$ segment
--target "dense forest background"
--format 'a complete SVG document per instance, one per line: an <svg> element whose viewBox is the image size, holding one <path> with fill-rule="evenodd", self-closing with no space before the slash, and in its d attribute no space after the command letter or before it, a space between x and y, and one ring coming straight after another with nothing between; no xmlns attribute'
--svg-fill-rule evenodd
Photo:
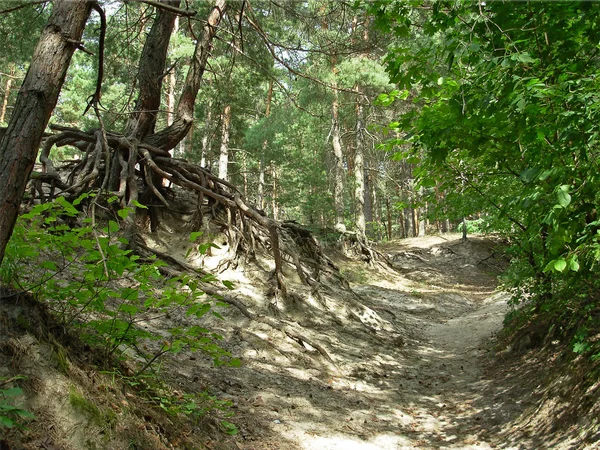
<svg viewBox="0 0 600 450"><path fill-rule="evenodd" d="M31 172L33 181L24 200L46 202L60 192L70 202L92 193L112 193L122 208L144 209L168 205L165 188L175 185L239 211L276 238L275 225L285 221L304 225L324 240L336 241L341 233L355 236L362 244L457 230L497 233L508 243L511 266L502 280L517 308L508 319L515 328L535 324L534 341L562 340L573 352L600 359L597 262L600 258L598 202L600 5L590 2L323 1L219 0L215 1L57 2L0 2L0 34L3 46L0 56L0 180L6 188L0 197L2 255L15 222L10 216ZM65 56L60 63L44 52L60 29ZM63 83L59 75L51 93L38 87L48 73L66 71ZM149 230L159 227L158 218L150 212ZM41 108L34 118L24 119L34 104ZM29 124L38 124L39 136L29 133ZM21 191L11 189L16 179L23 180ZM19 156L22 148L29 149L29 158ZM126 213L121 222L133 226ZM19 170L10 161L23 160ZM5 267L12 262L8 247Z"/></svg>

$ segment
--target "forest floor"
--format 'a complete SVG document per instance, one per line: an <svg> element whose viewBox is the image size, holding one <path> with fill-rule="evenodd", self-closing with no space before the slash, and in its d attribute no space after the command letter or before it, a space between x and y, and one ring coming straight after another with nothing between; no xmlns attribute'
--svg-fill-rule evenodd
<svg viewBox="0 0 600 450"><path fill-rule="evenodd" d="M33 422L20 447L15 434L9 435L12 449L205 448L215 450L271 450L480 449L598 449L599 384L582 383L568 362L561 361L562 349L531 350L523 338L511 347L499 344L498 338L507 309L507 294L497 291L497 275L507 264L493 239L473 236L464 243L457 234L400 240L377 247L392 262L393 268L374 268L336 252L329 254L351 285L324 279L318 291L301 283L293 270L287 270L288 296L283 299L269 293L271 261L265 256L242 269L230 269L218 276L236 283L231 295L257 314L268 316L322 347L326 355L307 344L289 338L282 330L248 318L233 306L221 311L225 321L206 315L203 324L224 336L220 344L243 362L241 367L214 366L209 358L188 351L166 358L159 372L178 393L205 393L231 402L233 416L227 419L239 428L237 435L227 436L219 426L222 416L211 414L191 428L165 432L173 423L142 406L137 420L126 412L134 410L135 398L90 368L61 370L52 346L33 347L36 339L16 331L1 335L14 349L9 371L1 368L0 375L17 373L29 376L28 407L43 421ZM110 426L92 425L88 412L73 410L74 389L93 401ZM185 239L166 233L157 245L185 255ZM195 320L182 314L145 325L157 330ZM201 261L205 268L217 264L223 255L216 252ZM0 311L5 323L14 311ZM143 431L147 444L132 445L125 442L141 442Z"/></svg>
<svg viewBox="0 0 600 450"><path fill-rule="evenodd" d="M362 331L351 323L330 323L320 327L306 318L303 331L313 330L315 340L325 345L335 361L335 366L313 362L320 357L312 348L303 351L309 358L301 358L281 348L274 335L266 337L274 346L257 348L241 369L223 371L221 388L234 402L237 409L235 420L242 430L233 442L208 442L208 448L335 450L416 449L466 449L597 448L597 428L588 433L587 443L577 436L572 425L570 434L564 430L575 421L563 424L557 411L569 409L569 399L547 406L541 399L547 391L543 380L548 368L545 356L524 356L523 352L499 351L493 347L507 311L507 294L496 291L498 273L507 263L496 250L496 243L489 238L471 237L464 243L456 234L403 240L377 248L392 259L396 271L369 269L364 264L338 254L334 258L365 306L390 324L391 339L382 338L380 332L371 333Z"/></svg>
<svg viewBox="0 0 600 450"><path fill-rule="evenodd" d="M250 363L252 374L246 378L238 371L229 372L232 387L226 391L243 406L237 420L260 416L261 426L251 426L245 442L236 444L239 449L293 449L322 450L442 448L481 449L496 448L500 440L491 433L527 407L528 398L488 397L488 387L496 381L490 354L494 334L500 331L507 308L505 293L495 293L499 259L495 257L493 240L475 237L463 242L456 236L407 239L378 249L391 256L398 273L367 268L362 264L337 254L336 262L349 279L353 279L352 288L363 300L365 306L377 312L401 331L402 338L384 340L367 333L350 335L344 346L336 337L344 336L344 329L326 331L332 347L344 348L344 352L334 352L339 371L331 370L327 379L313 369L274 367L267 363Z"/></svg>

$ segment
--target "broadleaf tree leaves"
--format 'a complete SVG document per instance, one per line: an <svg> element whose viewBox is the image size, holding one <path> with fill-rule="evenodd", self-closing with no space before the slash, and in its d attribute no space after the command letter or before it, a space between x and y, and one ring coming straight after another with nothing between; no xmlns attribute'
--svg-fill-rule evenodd
<svg viewBox="0 0 600 450"><path fill-rule="evenodd" d="M559 272L563 272L567 266L567 263L565 259L561 258L560 258L554 261L554 269Z"/></svg>
<svg viewBox="0 0 600 450"><path fill-rule="evenodd" d="M571 202L571 196L568 192L571 186L567 185L561 185L557 190L557 194L556 192L558 203L562 208L567 208Z"/></svg>

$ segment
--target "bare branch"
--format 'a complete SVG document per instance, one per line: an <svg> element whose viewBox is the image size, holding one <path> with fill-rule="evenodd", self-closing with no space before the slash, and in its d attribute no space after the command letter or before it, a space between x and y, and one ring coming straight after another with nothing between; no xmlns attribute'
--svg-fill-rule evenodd
<svg viewBox="0 0 600 450"><path fill-rule="evenodd" d="M10 13L11 12L27 7L39 4L42 4L47 3L48 0L41 0L39 1L35 1L29 2L10 8L3 10L0 11L0 14Z"/></svg>
<svg viewBox="0 0 600 450"><path fill-rule="evenodd" d="M165 3L161 3L157 1L149 0L140 0L140 2L153 6L157 8L169 11L174 13L180 16L192 17L192 16L196 15L196 11L185 10L169 5Z"/></svg>

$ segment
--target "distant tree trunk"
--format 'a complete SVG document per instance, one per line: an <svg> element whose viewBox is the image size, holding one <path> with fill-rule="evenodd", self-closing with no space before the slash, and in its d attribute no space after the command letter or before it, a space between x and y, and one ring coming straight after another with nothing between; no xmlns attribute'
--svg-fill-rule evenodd
<svg viewBox="0 0 600 450"><path fill-rule="evenodd" d="M373 188L372 183L372 179L367 162L364 169L364 210L366 225L366 230L369 235L373 235L373 207L374 209L372 194Z"/></svg>
<svg viewBox="0 0 600 450"><path fill-rule="evenodd" d="M264 204L265 178L265 156L268 146L268 141L264 140L262 148L262 152L260 156L259 167L259 176L257 192L257 202L259 210L264 210L265 205ZM267 119L270 115L272 98L273 90L273 81L270 79L267 94L265 112L265 116Z"/></svg>
<svg viewBox="0 0 600 450"><path fill-rule="evenodd" d="M356 214L355 223L357 235L364 239L366 232L366 224L364 206L365 208L364 165L364 135L365 131L364 118L364 106L358 85L355 89L359 94L356 103L356 143L354 163L355 185L355 200Z"/></svg>
<svg viewBox="0 0 600 450"><path fill-rule="evenodd" d="M80 0L56 0L47 24L42 33L23 83L17 97L15 106L5 133L0 142L0 219L0 264L3 259L6 246L12 233L24 191L35 161L43 134L59 96L77 42L80 42L91 7L91 2Z"/></svg>
<svg viewBox="0 0 600 450"><path fill-rule="evenodd" d="M175 100L175 93L177 76L176 75L176 68L173 66L170 71L168 77L167 106L167 126L172 125L174 120ZM173 33L177 33L179 26L179 18L176 16L173 28Z"/></svg>
<svg viewBox="0 0 600 450"><path fill-rule="evenodd" d="M264 194L265 184L265 164L264 157L262 154L259 163L259 175L257 195L257 206L259 210L264 210L265 208Z"/></svg>
<svg viewBox="0 0 600 450"><path fill-rule="evenodd" d="M418 236L423 238L426 234L426 206L423 206L418 209L418 215L419 219L418 224ZM423 196L424 191L423 187L420 187L419 192L419 197L422 198Z"/></svg>
<svg viewBox="0 0 600 450"><path fill-rule="evenodd" d="M391 240L393 235L392 232L393 232L392 223L392 216L390 204L390 200L389 196L386 196L385 198L387 217L387 236L388 240Z"/></svg>
<svg viewBox="0 0 600 450"><path fill-rule="evenodd" d="M11 90L12 83L15 72L14 64L11 64L5 87L4 97L2 107L0 111L0 123L3 123L5 121Z"/></svg>
<svg viewBox="0 0 600 450"><path fill-rule="evenodd" d="M203 167L210 167L210 162L209 157L212 140L212 101L209 100L206 111L205 123L204 132L201 143L201 154L200 165Z"/></svg>
<svg viewBox="0 0 600 450"><path fill-rule="evenodd" d="M273 161L271 163L272 177L272 216L274 220L278 220L279 213L278 208L277 198L278 194L278 188L277 184L278 180L277 168Z"/></svg>
<svg viewBox="0 0 600 450"><path fill-rule="evenodd" d="M334 205L336 217L336 225L344 225L344 209L343 160L343 153L340 128L339 115L339 97L338 92L335 88L338 86L334 80L334 98L332 104L332 143L334 159L333 181L334 189ZM334 68L334 76L336 71Z"/></svg>
<svg viewBox="0 0 600 450"><path fill-rule="evenodd" d="M467 240L467 225L466 218L463 214L462 221L462 240L465 241ZM464 197L465 185L465 178L463 174L461 173L462 184L461 193Z"/></svg>
<svg viewBox="0 0 600 450"><path fill-rule="evenodd" d="M219 155L218 176L224 180L228 180L229 149L229 148L231 117L231 106L226 104L221 116L221 142Z"/></svg>
<svg viewBox="0 0 600 450"><path fill-rule="evenodd" d="M247 155L245 151L241 152L242 168L243 186L244 198L247 199L248 197L248 174L247 159Z"/></svg>
<svg viewBox="0 0 600 450"><path fill-rule="evenodd" d="M194 154L193 144L194 132L194 125L189 130L187 135L185 137L181 142L179 148L179 152L177 155L180 157L188 158Z"/></svg>

